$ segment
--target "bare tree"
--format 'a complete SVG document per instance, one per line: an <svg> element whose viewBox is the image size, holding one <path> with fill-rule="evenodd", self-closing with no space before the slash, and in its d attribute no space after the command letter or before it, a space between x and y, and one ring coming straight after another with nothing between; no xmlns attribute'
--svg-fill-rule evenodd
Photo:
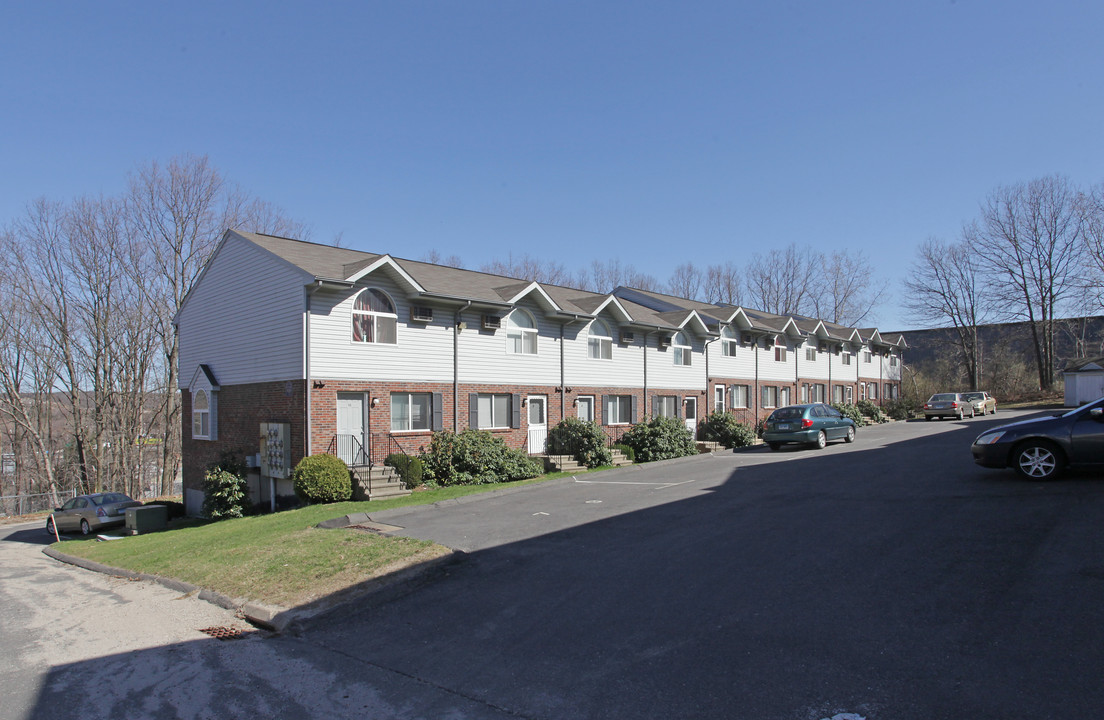
<svg viewBox="0 0 1104 720"><path fill-rule="evenodd" d="M555 285L563 285L570 284L571 280L570 276L562 264L548 261L543 261L526 254L516 258L510 253L505 260L499 259L482 264L479 269L483 272L490 273L524 280L528 280Z"/></svg>
<svg viewBox="0 0 1104 720"><path fill-rule="evenodd" d="M703 273L690 262L677 265L668 280L667 289L669 293L678 297L696 300L701 296L703 281Z"/></svg>
<svg viewBox="0 0 1104 720"><path fill-rule="evenodd" d="M874 279L870 271L866 259L861 251L855 253L845 250L836 252L824 260L818 281L814 286L812 314L816 317L849 327L857 327L867 320L887 289L886 281Z"/></svg>
<svg viewBox="0 0 1104 720"><path fill-rule="evenodd" d="M824 258L810 248L798 248L794 243L783 250L772 250L765 255L755 254L748 265L744 280L747 302L757 309L780 315L814 315L815 311L813 305L813 290L817 285L824 266Z"/></svg>
<svg viewBox="0 0 1104 720"><path fill-rule="evenodd" d="M739 267L732 261L727 261L722 264L711 265L707 268L704 286L705 301L716 304L739 305L741 295L742 273Z"/></svg>
<svg viewBox="0 0 1104 720"><path fill-rule="evenodd" d="M591 292L602 293L610 293L619 286L631 287L647 291L659 291L659 282L651 275L637 271L633 265L622 265L620 259L613 259L608 261L593 261L588 269L580 271L574 283L580 288Z"/></svg>
<svg viewBox="0 0 1104 720"><path fill-rule="evenodd" d="M996 278L989 287L1001 300L1013 318L1026 320L1030 325L1040 389L1050 390L1055 377L1055 320L1068 301L1071 293L1080 283L1078 261L1083 239L1083 219L1079 195L1064 177L1049 176L1025 183L999 188L982 204L981 217L969 239L985 270Z"/></svg>
<svg viewBox="0 0 1104 720"><path fill-rule="evenodd" d="M984 281L980 276L977 260L969 243L948 244L929 238L920 247L905 284L907 295L906 306L913 318L924 325L949 323L955 332L958 348L972 389L978 389L980 373L978 326L982 321L983 310L979 287Z"/></svg>
<svg viewBox="0 0 1104 720"><path fill-rule="evenodd" d="M1084 235L1084 246L1088 271L1084 279L1085 314L1100 311L1104 306L1104 183L1100 183L1082 196L1081 201Z"/></svg>
<svg viewBox="0 0 1104 720"><path fill-rule="evenodd" d="M419 258L422 262L462 269L465 267L463 260L458 256L454 254L444 258L439 251L435 249L431 249L425 253Z"/></svg>
<svg viewBox="0 0 1104 720"><path fill-rule="evenodd" d="M240 189L226 182L205 156L187 155L171 159L164 167L154 161L138 170L131 177L126 201L129 242L125 251L134 277L144 285L156 323L155 331L162 353L164 404L160 413L162 423L159 433L162 451L161 493L169 494L179 466L180 400L176 391L179 381L179 350L172 320L225 230L229 228L307 239L310 231L301 223L291 220L271 204L249 197Z"/></svg>

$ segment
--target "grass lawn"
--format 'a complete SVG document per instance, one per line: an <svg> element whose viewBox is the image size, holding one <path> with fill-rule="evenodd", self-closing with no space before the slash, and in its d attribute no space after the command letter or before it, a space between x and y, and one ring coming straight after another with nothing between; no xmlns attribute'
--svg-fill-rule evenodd
<svg viewBox="0 0 1104 720"><path fill-rule="evenodd" d="M566 475L560 472L521 482L471 486L446 487L415 493L406 497L368 502L347 502L313 506L272 514L210 522L185 520L164 531L104 543L85 538L66 540L54 545L58 550L115 567L174 578L226 595L291 608L390 572L444 555L450 550L426 541L382 536L358 530L344 529L322 530L315 527L320 521L360 512L372 513L392 508L437 502L503 488L531 484Z"/></svg>

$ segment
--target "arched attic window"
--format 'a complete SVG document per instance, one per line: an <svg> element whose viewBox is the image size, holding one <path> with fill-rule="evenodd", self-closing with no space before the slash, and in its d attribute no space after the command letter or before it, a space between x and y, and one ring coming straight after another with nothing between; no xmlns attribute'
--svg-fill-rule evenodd
<svg viewBox="0 0 1104 720"><path fill-rule="evenodd" d="M692 348L688 336L683 332L677 332L672 339L672 346L674 350L674 365L680 365L687 366L691 365Z"/></svg>
<svg viewBox="0 0 1104 720"><path fill-rule="evenodd" d="M526 354L533 355L537 354L537 334L536 323L528 312L519 308L512 311L506 320L507 332L507 353L512 354Z"/></svg>
<svg viewBox="0 0 1104 720"><path fill-rule="evenodd" d="M394 304L385 292L375 288L367 288L357 296L353 307L352 320L353 340L356 342L397 344L397 316Z"/></svg>
<svg viewBox="0 0 1104 720"><path fill-rule="evenodd" d="M612 336L608 325L602 319L595 319L590 325L588 333L588 357L592 359L603 359L608 360L612 358Z"/></svg>

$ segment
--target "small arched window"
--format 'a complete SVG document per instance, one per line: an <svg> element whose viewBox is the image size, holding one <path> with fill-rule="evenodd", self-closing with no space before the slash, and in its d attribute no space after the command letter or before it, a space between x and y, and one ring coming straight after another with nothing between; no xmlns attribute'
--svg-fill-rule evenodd
<svg viewBox="0 0 1104 720"><path fill-rule="evenodd" d="M588 357L592 359L603 359L608 360L612 358L612 337L608 325L603 321L599 319L595 319L590 325L588 335Z"/></svg>
<svg viewBox="0 0 1104 720"><path fill-rule="evenodd" d="M672 346L674 350L674 365L680 365L687 366L691 365L692 348L689 340L684 332L677 332L672 339Z"/></svg>
<svg viewBox="0 0 1104 720"><path fill-rule="evenodd" d="M397 344L397 317L394 304L385 292L375 288L368 288L359 294L355 301L352 316L353 341L357 342Z"/></svg>
<svg viewBox="0 0 1104 720"><path fill-rule="evenodd" d="M192 433L193 439L208 439L210 435L210 407L209 398L207 392L203 390L198 390L193 397L192 411L193 415L193 424Z"/></svg>
<svg viewBox="0 0 1104 720"><path fill-rule="evenodd" d="M507 352L511 354L537 354L537 331L535 322L528 312L516 308L506 319L507 329Z"/></svg>

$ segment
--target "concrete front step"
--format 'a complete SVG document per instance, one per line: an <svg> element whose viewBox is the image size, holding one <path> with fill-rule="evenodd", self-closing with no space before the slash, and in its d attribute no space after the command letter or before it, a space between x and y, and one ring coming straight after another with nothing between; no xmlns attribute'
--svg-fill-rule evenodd
<svg viewBox="0 0 1104 720"><path fill-rule="evenodd" d="M699 454L714 452L720 452L724 450L724 446L717 442L711 441L697 441L696 446Z"/></svg>
<svg viewBox="0 0 1104 720"><path fill-rule="evenodd" d="M353 500L362 501L410 495L411 491L405 485L395 469L389 466L355 466L350 468L353 479Z"/></svg>
<svg viewBox="0 0 1104 720"><path fill-rule="evenodd" d="M575 472L584 471L587 469L576 461L573 456L565 455L545 455L544 459L546 470L550 472ZM611 450L612 460L611 465L618 467L628 466L632 464L620 450Z"/></svg>

